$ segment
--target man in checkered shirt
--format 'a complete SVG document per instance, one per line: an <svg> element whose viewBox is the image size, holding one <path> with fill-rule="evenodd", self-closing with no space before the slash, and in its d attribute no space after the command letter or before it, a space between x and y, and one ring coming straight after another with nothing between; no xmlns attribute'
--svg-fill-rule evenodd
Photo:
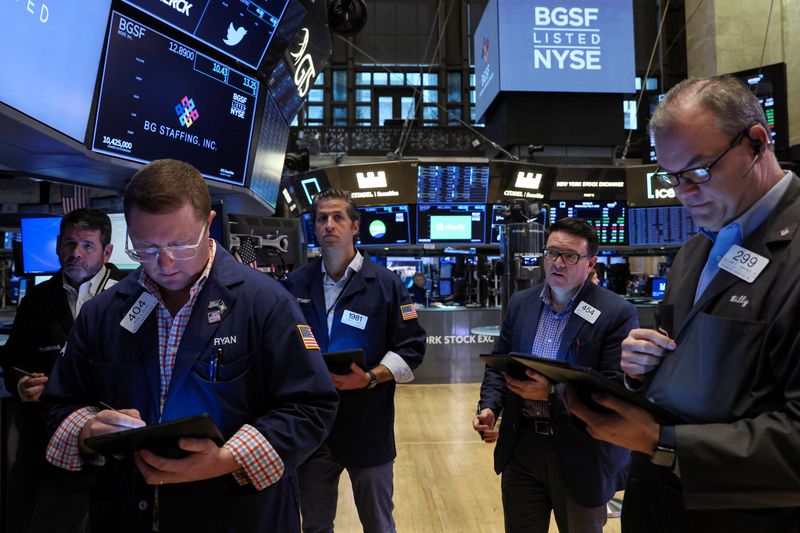
<svg viewBox="0 0 800 533"><path fill-rule="evenodd" d="M98 469L103 481L91 498L91 530L123 532L180 531L299 532L299 506L293 471L324 439L332 425L338 397L313 340L302 334L308 328L294 299L269 277L240 263L208 236L213 217L208 189L200 173L191 165L170 159L150 163L133 178L125 192L124 205L128 230L126 253L142 265L139 270L83 307L63 353L55 365L46 393L50 439L46 454L49 463L67 470ZM209 413L224 436L222 447L209 439L180 438L179 445L188 455L179 459L164 458L144 449L136 452L133 463L105 459L86 444L88 438L201 414ZM116 409L100 409L101 403Z"/></svg>

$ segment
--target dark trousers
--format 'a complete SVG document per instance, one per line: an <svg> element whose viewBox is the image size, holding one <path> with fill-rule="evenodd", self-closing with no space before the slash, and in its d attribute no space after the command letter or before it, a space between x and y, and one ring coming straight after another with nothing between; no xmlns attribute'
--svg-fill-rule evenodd
<svg viewBox="0 0 800 533"><path fill-rule="evenodd" d="M332 533L337 504L339 478L345 467L336 460L326 442L298 469L303 533ZM395 525L392 515L393 475L393 462L366 468L346 468L352 484L355 503L363 529L365 533L395 533Z"/></svg>
<svg viewBox="0 0 800 533"><path fill-rule="evenodd" d="M511 459L503 471L501 485L506 533L548 533L551 510L554 514L560 533L601 533L607 518L605 506L590 508L581 507L574 500L565 484L556 453L556 446L552 435L541 435L532 430L524 429L520 433Z"/></svg>

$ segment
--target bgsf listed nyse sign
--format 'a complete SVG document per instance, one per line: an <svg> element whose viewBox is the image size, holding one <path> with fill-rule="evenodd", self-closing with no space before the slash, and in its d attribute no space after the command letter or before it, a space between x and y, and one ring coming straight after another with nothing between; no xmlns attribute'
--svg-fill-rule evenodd
<svg viewBox="0 0 800 533"><path fill-rule="evenodd" d="M501 90L571 92L612 92L621 93L634 92L635 62L634 52L632 0L499 0Z"/></svg>

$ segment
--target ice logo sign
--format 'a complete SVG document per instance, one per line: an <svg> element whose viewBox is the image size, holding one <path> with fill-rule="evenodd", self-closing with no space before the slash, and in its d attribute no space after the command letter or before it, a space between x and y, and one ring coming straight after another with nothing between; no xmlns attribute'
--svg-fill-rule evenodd
<svg viewBox="0 0 800 533"><path fill-rule="evenodd" d="M180 103L175 108L180 124L188 128L199 118L199 113L192 98L184 96Z"/></svg>
<svg viewBox="0 0 800 533"><path fill-rule="evenodd" d="M387 188L387 179L384 171L378 171L376 172L357 172L356 176L359 188L362 189Z"/></svg>

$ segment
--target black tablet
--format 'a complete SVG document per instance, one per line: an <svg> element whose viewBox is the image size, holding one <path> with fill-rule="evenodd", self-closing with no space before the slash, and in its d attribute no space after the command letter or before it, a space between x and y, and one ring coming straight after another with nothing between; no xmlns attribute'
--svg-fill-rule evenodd
<svg viewBox="0 0 800 533"><path fill-rule="evenodd" d="M107 457L118 459L131 458L135 450L146 449L160 456L172 458L181 458L191 454L178 446L178 439L182 437L203 438L208 438L221 446L224 442L223 436L213 420L208 414L204 413L151 426L147 426L89 438L85 442L86 446Z"/></svg>
<svg viewBox="0 0 800 533"><path fill-rule="evenodd" d="M350 363L355 362L362 370L366 370L365 356L363 349L355 349L353 350L347 350L331 352L325 352L322 354L328 368L331 373L344 375L350 373Z"/></svg>
<svg viewBox="0 0 800 533"><path fill-rule="evenodd" d="M498 371L506 373L513 378L521 380L527 380L531 379L525 373L526 367L520 363L514 360L512 356L503 354L499 355L495 354L484 354L479 357L485 364Z"/></svg>
<svg viewBox="0 0 800 533"><path fill-rule="evenodd" d="M586 367L573 365L560 361L537 358L532 356L524 357L514 353L513 359L531 369L545 376L552 381L560 383L573 383L579 385L579 389L586 391L597 391L610 394L649 411L659 423L673 424L679 422L681 418L662 407L648 401L644 396L628 390L624 385L609 378L600 371ZM594 403L589 398L588 403Z"/></svg>

